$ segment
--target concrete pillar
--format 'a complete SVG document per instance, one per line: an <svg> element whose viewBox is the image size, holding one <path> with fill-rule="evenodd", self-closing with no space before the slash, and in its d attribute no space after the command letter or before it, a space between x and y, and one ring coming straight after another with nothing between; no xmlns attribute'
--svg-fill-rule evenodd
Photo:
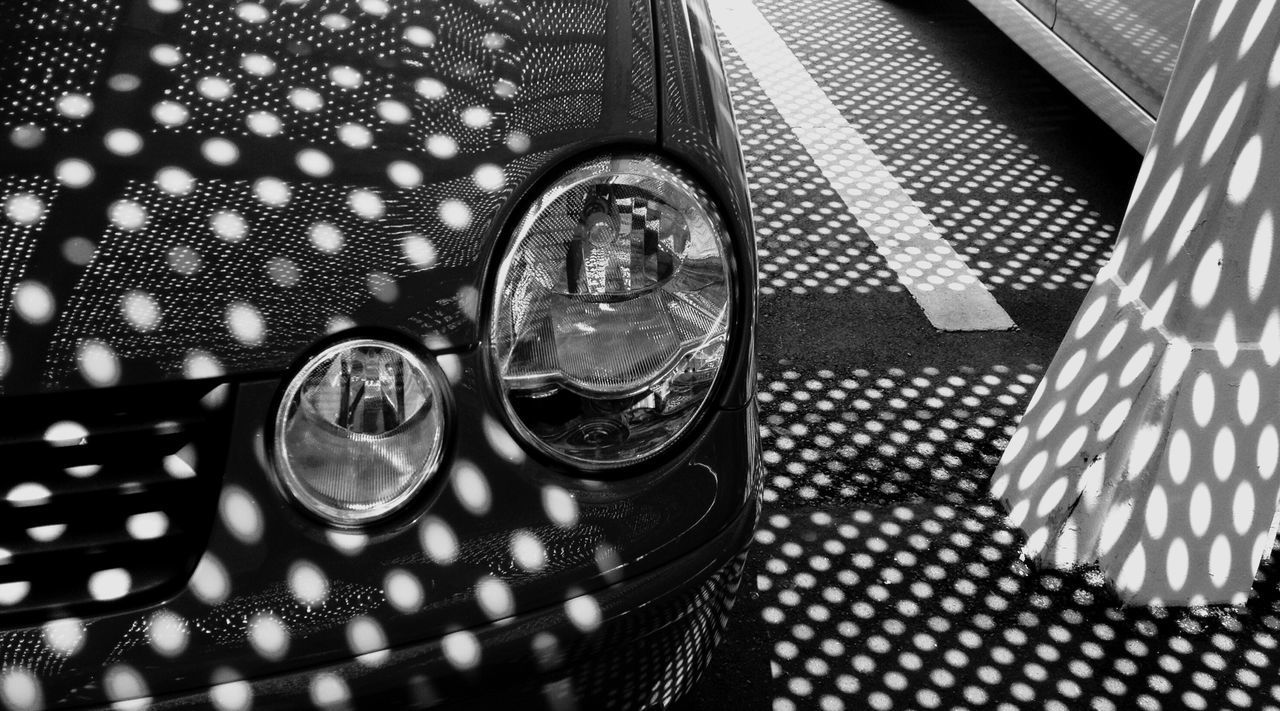
<svg viewBox="0 0 1280 711"><path fill-rule="evenodd" d="M1010 521L1027 532L1026 555L1058 567L1097 562L1125 600L1137 604L1243 603L1261 559L1268 554L1274 537L1280 478L1280 246L1275 238L1280 211L1280 14L1276 1L1199 0L1110 264L1099 273L992 478L992 494L1007 505Z"/></svg>

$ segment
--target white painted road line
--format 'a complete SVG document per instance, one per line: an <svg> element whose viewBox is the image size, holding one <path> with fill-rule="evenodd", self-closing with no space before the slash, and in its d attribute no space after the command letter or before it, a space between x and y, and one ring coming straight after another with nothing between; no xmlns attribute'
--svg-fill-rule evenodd
<svg viewBox="0 0 1280 711"><path fill-rule="evenodd" d="M798 139L902 283L919 304L934 327L943 331L988 331L1013 329L1015 324L964 260L959 256L881 162L854 127L849 124L756 7L748 0L710 0L713 17Z"/></svg>

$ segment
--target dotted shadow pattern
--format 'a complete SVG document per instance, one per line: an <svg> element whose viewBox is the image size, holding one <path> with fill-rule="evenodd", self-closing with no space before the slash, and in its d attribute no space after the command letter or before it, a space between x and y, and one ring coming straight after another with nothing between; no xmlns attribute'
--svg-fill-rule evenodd
<svg viewBox="0 0 1280 711"><path fill-rule="evenodd" d="M1096 568L1040 571L1020 559L1024 536L1004 522L1004 512L986 493L989 477L1044 371L1044 360L943 369L909 353L902 366L823 365L821 353L797 362L762 351L759 394L766 475L765 511L751 556L757 575L759 616L734 625L763 624L761 656L770 664L772 683L766 705L778 711L797 709L1173 709L1280 708L1280 686L1273 683L1280 635L1280 557L1272 550L1246 607L1125 607ZM995 292L1057 290L1074 306L1110 253L1116 227L1053 166L998 119L963 72L945 64L897 15L920 10L914 3L818 2L758 4L771 23L904 186ZM793 295L865 299L902 290L729 44L720 38L744 141L760 247L762 305ZM904 362L885 347L863 363Z"/></svg>
<svg viewBox="0 0 1280 711"><path fill-rule="evenodd" d="M786 360L766 369L760 380L761 428L764 459L770 471L763 497L767 503L781 507L850 501L906 501L933 499L959 504L986 501L986 482L1015 427L1010 423L1025 406L1042 370L1030 364L1019 370L997 364L984 372L968 365L946 374L930 366L911 374L897 367L874 373L866 369L852 369L845 378L825 369L804 376Z"/></svg>
<svg viewBox="0 0 1280 711"><path fill-rule="evenodd" d="M1280 708L1280 688L1272 683L1280 625L1276 557L1261 573L1258 588L1270 587L1246 608L1121 608L1097 571L1032 571L1018 559L1017 539L993 506L954 507L944 503L854 508L841 513L775 514L767 517L755 540L763 547L764 573L757 579L764 601L763 620L781 633L771 651L776 688L773 709L978 709L1213 709Z"/></svg>
<svg viewBox="0 0 1280 711"><path fill-rule="evenodd" d="M167 0L17 0L5 8L10 28L0 40L0 164L0 239L0 386L7 394L170 380L281 368L317 337L357 324L409 324L433 346L460 345L474 339L481 256L510 197L561 148L596 135L648 135L656 119L652 59L641 53L650 44L643 4L555 0L533 7L517 2L396 3L385 0L285 0L228 2Z"/></svg>
<svg viewBox="0 0 1280 711"><path fill-rule="evenodd" d="M762 2L759 8L848 121L858 131L949 242L994 292L1088 288L1097 270L1106 262L1116 229L1047 162L971 88L973 81L960 75L896 17L891 3L807 0L801 4ZM761 240L762 294L781 288L803 293L846 288L842 281L877 289L898 288L892 274L877 257L860 260L848 252L849 228L854 222L810 164L789 148L796 145L736 55L726 50L726 67L733 82L745 149L755 159L747 162L754 195L759 195L757 227ZM1061 119L1054 111L1046 119Z"/></svg>

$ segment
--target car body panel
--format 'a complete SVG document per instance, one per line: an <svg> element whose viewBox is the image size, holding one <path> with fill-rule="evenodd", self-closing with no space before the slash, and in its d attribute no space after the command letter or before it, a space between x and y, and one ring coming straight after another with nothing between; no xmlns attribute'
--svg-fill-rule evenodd
<svg viewBox="0 0 1280 711"><path fill-rule="evenodd" d="M469 678L473 651L484 661L482 638L555 656L556 638L512 639L518 620L559 610L555 631L587 637L599 620L593 594L644 606L624 588L679 563L692 590L734 588L763 482L754 391L755 259L745 181L724 79L697 75L720 70L708 18L659 30L647 0L555 0L544 2L445 0L404 10L385 2L223 2L25 0L16 7L17 31L0 42L0 58L48 68L0 86L14 101L3 108L0 282L6 301L1 409L50 398L148 398L145 388L221 382L209 407L229 414L228 457L192 464L218 493L202 503L211 522L203 556L161 595L0 627L0 690L33 690L41 706L117 704L146 699L219 705L254 679L288 678L287 706L334 679L421 658L401 652L417 645L447 659L437 670ZM733 238L737 315L719 392L679 446L610 479L586 479L515 440L486 367L481 319L488 282L525 198L564 168L603 151L661 153L704 180ZM399 341L441 367L449 383L450 436L442 470L405 511L369 532L337 532L302 514L273 484L268 439L283 374L321 344L346 334ZM676 90L658 91L658 37L688 50L682 61L700 62ZM726 601L712 615L679 613L661 624L714 640ZM674 97L698 110L664 123L659 108ZM644 678L665 688L687 673L682 665ZM38 431L33 440L48 453L65 443ZM622 630L637 640L653 631L628 624ZM94 431L70 440L76 447L101 436Z"/></svg>
<svg viewBox="0 0 1280 711"><path fill-rule="evenodd" d="M33 208L32 216L0 221L0 293L4 296L2 392L10 394L277 371L326 332L357 325L402 327L436 349L477 343L476 310L487 257L521 196L566 158L602 145L655 145L657 106L649 3L564 0L537 3L448 1L404 10L379 2L342 14L342 5L283 3L269 12L256 3L195 3L171 15L168 2L20 2L3 43L4 64L25 68L0 78L0 91L15 99L3 112L0 191L9 204ZM85 162L93 176L86 185L60 183L56 167L69 158Z"/></svg>
<svg viewBox="0 0 1280 711"><path fill-rule="evenodd" d="M235 398L230 453L207 550L189 583L158 606L82 619L62 634L79 638L73 655L45 642L50 633L42 624L0 633L0 650L25 650L19 664L37 675L45 703L56 706L111 702L112 678L140 680L144 696L161 696L210 685L227 678L250 679L292 672L460 632L464 637L494 621L567 604L602 589L679 559L715 537L747 510L747 489L756 485L756 454L741 443L757 441L748 410L728 410L714 416L688 457L621 483L590 482L554 473L528 457L479 404L477 352L459 358L455 396L459 432L477 433L411 511L410 519L376 535L339 533L304 518L272 489L262 438L279 383L266 381L242 385Z"/></svg>
<svg viewBox="0 0 1280 711"><path fill-rule="evenodd" d="M1057 0L1057 19L1053 30L1103 74L1152 116L1158 115L1190 17L1195 0Z"/></svg>
<svg viewBox="0 0 1280 711"><path fill-rule="evenodd" d="M1022 4L1046 26L1053 27L1056 16L1056 0L1021 0Z"/></svg>
<svg viewBox="0 0 1280 711"><path fill-rule="evenodd" d="M969 0L989 19L1138 151L1145 151L1154 128L1155 118L1112 82L1017 0Z"/></svg>

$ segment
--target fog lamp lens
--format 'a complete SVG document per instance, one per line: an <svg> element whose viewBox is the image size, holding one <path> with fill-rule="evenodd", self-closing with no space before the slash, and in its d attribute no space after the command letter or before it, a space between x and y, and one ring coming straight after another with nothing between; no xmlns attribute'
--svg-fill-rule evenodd
<svg viewBox="0 0 1280 711"><path fill-rule="evenodd" d="M418 493L438 470L443 452L446 384L439 367L394 344L370 339L346 341L329 347L308 361L288 385L276 416L274 450L276 462L275 473L283 489L305 509L339 526L355 526L379 519L396 511Z"/></svg>

